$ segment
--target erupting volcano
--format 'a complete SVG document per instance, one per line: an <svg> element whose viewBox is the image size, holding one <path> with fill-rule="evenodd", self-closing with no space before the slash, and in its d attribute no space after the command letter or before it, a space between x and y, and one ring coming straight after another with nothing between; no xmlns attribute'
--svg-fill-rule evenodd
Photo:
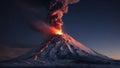
<svg viewBox="0 0 120 68"><path fill-rule="evenodd" d="M79 0L48 0L48 2L46 2L43 0L41 0L41 3L47 8L49 12L48 14L46 23L44 23L40 21L40 24L33 24L33 27L39 31L40 31L48 35L48 38L42 43L41 43L39 48L34 49L25 55L12 60L11 62L10 60L8 65L9 65L13 63L13 65L34 65L51 64L63 64L80 63L85 63L83 62L89 63L87 62L96 63L109 63L113 60L112 59L105 56L101 54L100 54L93 50L85 46L74 39L71 36L64 32L62 28L63 24L62 18L63 14L68 12L68 5L71 4L79 2Z"/></svg>
<svg viewBox="0 0 120 68"><path fill-rule="evenodd" d="M62 26L63 26L63 21L62 21L62 18L64 13L67 13L68 12L68 6L70 4L76 3L79 2L79 0L51 0L49 1L49 5L46 8L48 9L49 13L48 13L48 16L47 16L48 20L47 21L49 23L43 24L46 25L47 27L42 27L43 25L41 26L42 28L39 28L39 29L41 29L41 31L43 31L44 33L46 33L46 30L50 32L47 32L47 34L49 34L50 37L52 36L54 39L55 35L65 35L63 34ZM36 58L38 58L37 55L35 55L35 60L36 60ZM35 27L40 27L40 26L35 26ZM48 27L49 27L49 30L48 30ZM45 28L45 31L44 31L44 28ZM45 49L42 49L42 51ZM45 2L45 3L47 3ZM48 47L48 45L47 46ZM41 50L40 51L41 52ZM38 29L38 28L37 29ZM53 36L54 35L54 36ZM61 36L62 37L62 36ZM50 38L51 39L51 38ZM45 48L46 48L46 47ZM69 47L70 48L70 47Z"/></svg>
<svg viewBox="0 0 120 68"><path fill-rule="evenodd" d="M63 34L63 30L62 29L63 23L62 18L64 14L68 12L68 6L69 4L73 4L79 2L79 0L48 0L48 2L47 2L43 0L42 0L38 2L44 3L42 5L47 8L48 12L48 14L46 22L43 23L42 21L42 24L40 20L40 22L36 22L39 24L34 24L34 22L32 26L37 30L39 30L43 32L44 33L50 35L48 34L55 35L55 34L62 35Z"/></svg>

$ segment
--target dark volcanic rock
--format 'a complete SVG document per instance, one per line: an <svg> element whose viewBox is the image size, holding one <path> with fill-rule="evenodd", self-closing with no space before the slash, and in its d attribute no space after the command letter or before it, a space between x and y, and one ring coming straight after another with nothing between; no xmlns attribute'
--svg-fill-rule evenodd
<svg viewBox="0 0 120 68"><path fill-rule="evenodd" d="M85 46L77 41L67 34L63 33L65 34L61 35L50 36L45 42L41 43L40 47L35 49L34 49L28 53L24 55L8 61L2 62L1 65L6 66L4 65L13 66L17 66L15 65L22 66L20 65L25 66L31 66L46 65L55 65L60 64L64 65L67 64L86 63L95 63L100 62L97 64L102 63L111 63L112 61L112 59L105 56L96 52L93 50Z"/></svg>

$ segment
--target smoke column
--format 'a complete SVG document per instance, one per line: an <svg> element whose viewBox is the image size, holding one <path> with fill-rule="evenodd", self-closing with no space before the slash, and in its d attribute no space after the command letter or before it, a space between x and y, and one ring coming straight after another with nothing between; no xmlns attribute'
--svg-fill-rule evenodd
<svg viewBox="0 0 120 68"><path fill-rule="evenodd" d="M71 4L79 2L79 0L51 0L50 3L50 5L48 9L49 10L48 19L50 20L48 20L50 24L51 25L61 32L62 34L62 29L63 21L62 20L63 14L68 12L68 5Z"/></svg>
<svg viewBox="0 0 120 68"><path fill-rule="evenodd" d="M68 12L69 3L70 4L78 3L80 0L17 0L20 2L34 7L38 7L42 6L46 8L48 10L48 14L45 21L41 20L43 21L37 21L39 22L32 23L32 27L35 28L35 29L40 31L46 34L60 34L58 35L62 34L62 29L63 23L62 18L64 14Z"/></svg>

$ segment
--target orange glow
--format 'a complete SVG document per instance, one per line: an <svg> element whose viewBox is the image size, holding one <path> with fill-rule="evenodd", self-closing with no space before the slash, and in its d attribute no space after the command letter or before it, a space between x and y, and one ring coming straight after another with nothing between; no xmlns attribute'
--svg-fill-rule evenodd
<svg viewBox="0 0 120 68"><path fill-rule="evenodd" d="M63 20L62 22L63 11L59 10L57 10L51 13L52 20L51 18L52 26L55 28L52 28L53 35L54 34L62 35L63 34L62 31Z"/></svg>
<svg viewBox="0 0 120 68"><path fill-rule="evenodd" d="M63 34L62 29L58 29L54 27L50 27L48 32L55 35L62 35Z"/></svg>
<svg viewBox="0 0 120 68"><path fill-rule="evenodd" d="M57 30L56 33L56 34L61 35L63 34L61 30Z"/></svg>
<svg viewBox="0 0 120 68"><path fill-rule="evenodd" d="M54 29L53 30L54 35L55 34L62 35L63 34L62 30Z"/></svg>

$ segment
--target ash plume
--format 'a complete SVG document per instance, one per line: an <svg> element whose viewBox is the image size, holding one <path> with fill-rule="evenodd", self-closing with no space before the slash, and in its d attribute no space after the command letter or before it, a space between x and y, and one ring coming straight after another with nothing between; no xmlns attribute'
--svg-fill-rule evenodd
<svg viewBox="0 0 120 68"><path fill-rule="evenodd" d="M48 9L49 10L48 17L49 20L48 20L50 24L51 25L55 27L57 29L62 32L62 28L63 22L62 20L63 14L68 12L68 5L71 4L76 3L80 0L50 0L50 3Z"/></svg>
<svg viewBox="0 0 120 68"><path fill-rule="evenodd" d="M38 8L42 6L46 8L48 12L48 15L47 15L45 20L47 20L45 21L43 20L41 18L39 22L40 25L38 27L37 25L33 23L33 27L38 30L46 34L46 33L49 34L54 33L53 28L55 30L57 30L62 33L62 29L63 23L62 18L64 14L68 12L68 10L69 4L73 4L78 2L81 0L46 0L48 1L44 0L18 0L19 3L28 5L34 7L38 7ZM44 21L44 24L43 23L43 22ZM51 32L52 30L53 32Z"/></svg>

